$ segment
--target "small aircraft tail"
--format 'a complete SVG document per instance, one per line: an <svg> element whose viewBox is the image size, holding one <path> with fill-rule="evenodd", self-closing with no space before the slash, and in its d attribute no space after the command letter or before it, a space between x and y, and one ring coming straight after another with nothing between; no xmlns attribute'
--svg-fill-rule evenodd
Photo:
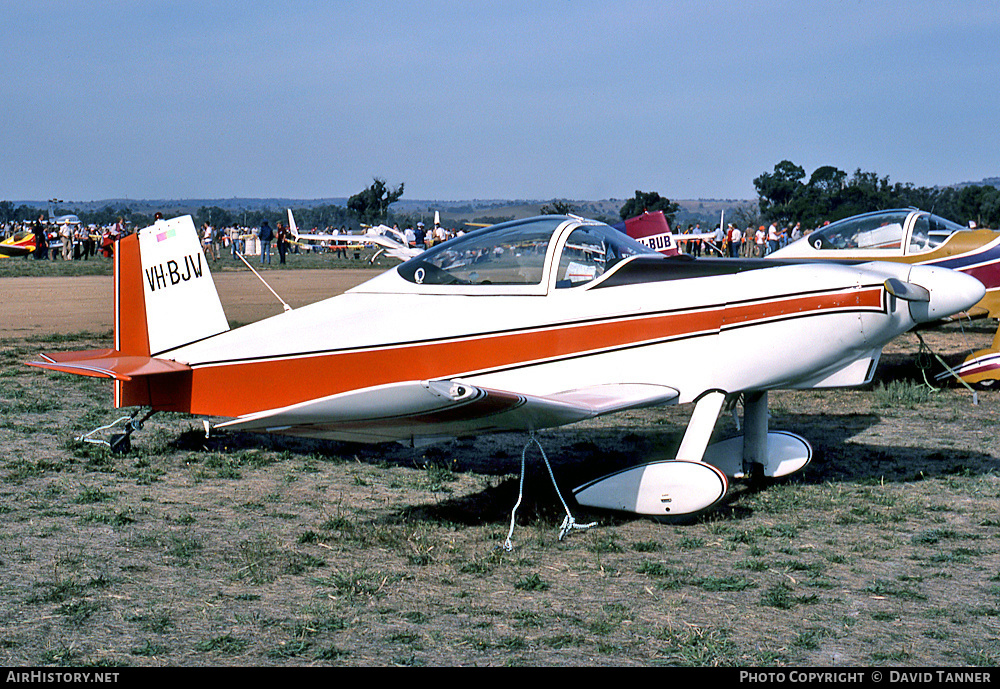
<svg viewBox="0 0 1000 689"><path fill-rule="evenodd" d="M152 356L227 331L229 326L192 218L188 215L158 223L122 240L116 258L116 347L122 351L139 350ZM140 305L145 314L145 322L125 321L132 313L122 308L132 301Z"/></svg>
<svg viewBox="0 0 1000 689"><path fill-rule="evenodd" d="M184 383L175 376L157 381L168 385L154 385L145 377L188 372L189 367L164 355L172 349L228 331L229 327L191 216L184 216L155 224L116 242L114 255L114 349L49 354L29 365L83 375L115 379L115 407L153 405L162 394L180 400L174 388Z"/></svg>
<svg viewBox="0 0 1000 689"><path fill-rule="evenodd" d="M288 207L287 211L289 230L294 238L299 238L299 233L293 215L292 210Z"/></svg>
<svg viewBox="0 0 1000 689"><path fill-rule="evenodd" d="M997 380L1000 380L1000 329L998 329L990 347L976 351L966 357L962 363L953 369L947 369L936 376L936 380L944 380L950 377L955 376L966 384L979 385L986 387L995 385Z"/></svg>
<svg viewBox="0 0 1000 689"><path fill-rule="evenodd" d="M676 241L672 234L670 227L662 210L652 212L645 212L641 215L627 219L623 222L615 225L616 228L648 247L666 255L677 255L679 252Z"/></svg>

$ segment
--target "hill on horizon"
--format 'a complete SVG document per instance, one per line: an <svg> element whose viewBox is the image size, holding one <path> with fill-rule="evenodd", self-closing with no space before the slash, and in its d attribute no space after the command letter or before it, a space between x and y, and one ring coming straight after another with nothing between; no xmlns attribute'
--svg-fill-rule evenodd
<svg viewBox="0 0 1000 689"><path fill-rule="evenodd" d="M608 222L620 221L620 210L627 200L610 198L601 200L550 199L546 200L502 199L445 200L421 199L401 199L390 206L393 214L429 220L438 212L443 224L457 224L463 222L499 222L539 215L543 206L550 205L556 201L569 204L572 213ZM170 216L196 213L201 208L217 207L233 213L259 211L282 212L287 208L294 210L330 206L346 207L348 197L338 197L312 199L273 198L184 199L108 199L85 201L63 201L55 205L59 212L91 212L109 208L127 208L132 212L151 216L158 211ZM757 199L695 199L674 201L681 207L675 224L697 222L716 223L723 211L728 217L742 208L756 207ZM48 201L15 201L14 206L26 205L35 208L49 209Z"/></svg>
<svg viewBox="0 0 1000 689"><path fill-rule="evenodd" d="M431 199L400 199L389 208L395 215L430 221L438 211L444 224L457 224L463 222L499 222L539 215L542 207L558 201L569 205L572 213L608 222L620 221L619 211L627 199L612 198L599 200L558 199L467 199L453 200ZM281 197L258 198L244 197L176 199L140 199L118 198L84 201L62 201L55 205L59 212L92 212L110 208L115 209L128 208L131 212L152 216L157 210L167 215L195 214L199 209L217 207L232 213L262 211L281 214L285 209L308 209L325 206L347 207L347 196L309 199ZM675 227L700 222L704 227L712 227L722 218L754 216L759 199L700 198L696 199L673 199L680 207L674 222ZM992 186L1000 189L1000 177L988 177L978 182L961 182L944 187ZM42 209L50 209L48 201L12 201L14 206L26 206Z"/></svg>

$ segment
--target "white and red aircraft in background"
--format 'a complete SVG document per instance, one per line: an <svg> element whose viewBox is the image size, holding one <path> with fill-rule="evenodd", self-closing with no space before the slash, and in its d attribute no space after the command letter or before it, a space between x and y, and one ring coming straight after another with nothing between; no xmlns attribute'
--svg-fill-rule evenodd
<svg viewBox="0 0 1000 689"><path fill-rule="evenodd" d="M651 249L667 256L677 256L680 252L678 246L677 237L673 234L664 214L661 210L652 212L647 212L635 217L627 219L613 226L638 242Z"/></svg>
<svg viewBox="0 0 1000 689"><path fill-rule="evenodd" d="M381 252L404 261L419 254L422 250L414 247L410 247L405 237L399 230L383 225L367 228L364 234L314 233L300 233L297 227L291 209L287 209L287 213L290 232L295 242L317 242L329 244L368 244L380 247L371 258L373 262Z"/></svg>
<svg viewBox="0 0 1000 689"><path fill-rule="evenodd" d="M679 255L680 251L680 245L685 243L698 242L704 243L719 255L723 255L724 247L716 244L716 232L680 233L673 233L663 211L645 211L641 215L630 218L613 226L647 247L668 256ZM720 216L720 227L725 217Z"/></svg>
<svg viewBox="0 0 1000 689"><path fill-rule="evenodd" d="M768 431L767 391L852 386L870 382L883 345L915 325L965 310L984 296L981 282L944 268L883 263L848 265L664 257L605 224L571 216L543 216L479 229L435 247L338 296L231 330L190 216L159 222L120 241L115 253L115 336L113 349L48 354L30 365L114 380L114 406L185 412L213 418L215 428L285 434L350 441L419 443L499 431L536 431L631 408L690 403L695 408L675 459L638 465L576 488L579 504L658 516L694 513L720 502L733 478L786 475L803 468L813 454L807 441L791 434ZM743 398L743 435L710 445L710 436L725 402Z"/></svg>

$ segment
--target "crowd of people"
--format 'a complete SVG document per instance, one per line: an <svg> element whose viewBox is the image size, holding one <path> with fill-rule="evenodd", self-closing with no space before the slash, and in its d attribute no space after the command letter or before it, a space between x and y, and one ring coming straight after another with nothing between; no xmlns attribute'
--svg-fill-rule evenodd
<svg viewBox="0 0 1000 689"><path fill-rule="evenodd" d="M37 260L85 260L97 256L109 257L113 255L115 241L136 231L121 218L109 226L85 225L75 220L51 222L41 215L37 220L29 222L12 222L0 224L0 241L12 239L18 242L29 241L35 249L27 255ZM229 252L235 258L238 252L261 257L262 263L270 263L272 242L282 264L288 251L299 252L299 247L291 243L291 236L284 224L279 222L276 230L272 230L265 220L259 229L236 226L215 228L204 222L200 232L203 248L208 258L216 259ZM163 219L162 213L157 213L154 222Z"/></svg>
<svg viewBox="0 0 1000 689"><path fill-rule="evenodd" d="M465 233L460 230L456 231L445 228L439 225L427 228L423 222L418 222L415 229L408 227L402 231L410 247L425 248L429 248L434 245L448 240L454 237Z"/></svg>
<svg viewBox="0 0 1000 689"><path fill-rule="evenodd" d="M49 222L41 215L37 220L30 222L12 222L0 224L0 241L11 239L16 241L29 240L33 241L34 250L28 255L37 260L87 260L98 255L109 257L113 254L114 241L128 233L125 222L120 217L116 223L107 226L85 225L75 220L62 220L58 222Z"/></svg>
<svg viewBox="0 0 1000 689"><path fill-rule="evenodd" d="M279 222L272 228L268 220L264 220L259 227L254 228L237 225L216 228L206 222L201 225L200 234L203 250L208 258L216 260L228 255L236 260L240 255L258 257L261 264L271 264L273 255L277 253L279 264L285 264L287 255L301 253L303 249L301 243L295 241L288 227L283 222ZM313 247L305 247L305 251L310 251Z"/></svg>
<svg viewBox="0 0 1000 689"><path fill-rule="evenodd" d="M730 222L724 230L721 225L716 225L713 232L706 232L701 229L700 223L690 224L676 236L680 252L696 256L762 258L791 242L795 241L808 234L810 230L803 230L801 223L780 227L775 221L765 225L749 224L743 229Z"/></svg>
<svg viewBox="0 0 1000 689"><path fill-rule="evenodd" d="M132 232L122 218L107 226L83 225L78 222L48 223L43 216L34 221L0 224L0 239L33 235L36 249L31 255L36 259L86 260L97 255L111 257L115 240ZM295 240L287 226L279 221L273 229L265 219L257 229L235 225L217 228L205 222L199 232L206 257L215 260L230 254L235 260L238 254L259 257L260 264L271 264L273 248L277 254L279 264L285 264L287 255L303 252L329 252L343 258L348 258L348 242L330 241L303 243ZM725 228L717 224L713 231L704 231L698 222L674 231L679 251L695 256L762 258L788 243L809 233L798 224L783 226L773 222L766 225L748 224L744 229L730 222ZM391 232L412 248L424 249L465 233L437 225L427 226L422 221L402 229L395 225ZM343 226L326 228L325 234L354 236ZM158 221L163 215L156 213Z"/></svg>

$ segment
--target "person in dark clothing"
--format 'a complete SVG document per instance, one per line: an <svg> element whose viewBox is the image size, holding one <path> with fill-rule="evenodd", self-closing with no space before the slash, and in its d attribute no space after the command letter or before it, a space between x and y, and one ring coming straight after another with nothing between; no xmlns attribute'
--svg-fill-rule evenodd
<svg viewBox="0 0 1000 689"><path fill-rule="evenodd" d="M271 253L270 246L274 236L273 230L269 225L267 220L264 220L259 231L259 237L261 244L261 264L265 263L270 264L271 262Z"/></svg>
<svg viewBox="0 0 1000 689"><path fill-rule="evenodd" d="M279 222L277 226L276 239L279 256L279 264L286 264L286 256L289 233L282 222Z"/></svg>
<svg viewBox="0 0 1000 689"><path fill-rule="evenodd" d="M33 226L33 231L35 242L35 248L33 255L36 260L44 260L48 258L48 241L42 216L39 216Z"/></svg>

